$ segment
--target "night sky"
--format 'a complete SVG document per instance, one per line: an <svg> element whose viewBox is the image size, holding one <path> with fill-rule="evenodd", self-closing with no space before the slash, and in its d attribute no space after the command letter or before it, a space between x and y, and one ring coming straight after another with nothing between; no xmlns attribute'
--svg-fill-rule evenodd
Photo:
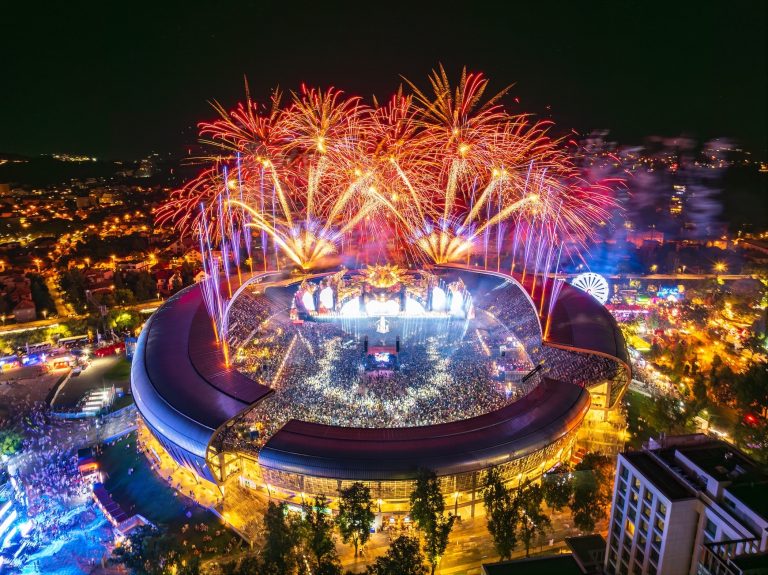
<svg viewBox="0 0 768 575"><path fill-rule="evenodd" d="M399 7L393 2L249 2L158 2L141 8L141 2L35 3L8 0L1 9L0 151L28 154L66 152L113 158L137 158L153 151L180 153L196 141L196 122L214 116L207 101L215 98L230 108L244 95L243 76L247 76L254 99L263 100L274 85L293 90L302 82L326 87L331 84L360 96L386 98L398 87L401 74L425 86L427 74L441 61L455 78L463 65L486 73L497 90L513 82L509 109L554 118L561 130L607 128L622 142L640 142L644 136L688 134L700 138L724 136L742 141L749 150L766 155L766 2L737 0L684 2L526 2L437 2L426 8L414 0Z"/></svg>

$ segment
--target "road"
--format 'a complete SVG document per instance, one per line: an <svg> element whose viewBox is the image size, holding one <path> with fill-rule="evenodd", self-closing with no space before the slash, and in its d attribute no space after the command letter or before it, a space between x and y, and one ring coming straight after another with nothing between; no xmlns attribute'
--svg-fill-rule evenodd
<svg viewBox="0 0 768 575"><path fill-rule="evenodd" d="M46 319L22 323L10 323L0 326L0 333L18 332L39 329L52 326L61 323L70 319L82 319L87 317L87 315L81 314L73 314L67 313L63 315L59 312L59 317L50 317ZM146 310L155 310L162 304L164 300L152 300L126 306L121 306L115 309L123 309L139 311Z"/></svg>
<svg viewBox="0 0 768 575"><path fill-rule="evenodd" d="M60 317L67 317L74 314L74 310L71 305L65 302L57 284L54 274L45 274L45 284L56 307L56 314Z"/></svg>

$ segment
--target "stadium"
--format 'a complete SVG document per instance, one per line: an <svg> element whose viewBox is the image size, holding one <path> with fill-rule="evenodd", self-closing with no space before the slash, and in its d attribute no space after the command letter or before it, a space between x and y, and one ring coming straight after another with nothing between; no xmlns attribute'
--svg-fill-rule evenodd
<svg viewBox="0 0 768 575"><path fill-rule="evenodd" d="M358 480L370 485L373 496L390 512L404 511L419 468L435 470L457 513L475 515L485 468L498 465L507 481L517 484L572 458L575 445L605 451L618 449L617 437L609 438L617 404L631 377L624 339L609 312L591 295L564 283L549 316L548 338L539 311L548 305L546 292L535 302L530 296L536 280L448 264L421 271L382 266L299 275L273 272L244 277L227 305L231 366L226 365L204 302L201 283L174 295L151 317L140 336L132 368L132 389L143 424L169 457L225 494L245 489L297 504L310 495L338 496L339 490Z"/></svg>
<svg viewBox="0 0 768 575"><path fill-rule="evenodd" d="M140 434L151 458L188 469L193 475L190 493L214 493L214 504L231 523L267 497L297 504L320 493L333 499L352 482L366 482L383 513L404 514L416 474L422 467L435 471L457 514L475 516L485 470L495 465L511 485L517 485L587 451L616 452L624 439L618 403L631 378L626 346L613 318L592 294L564 282L560 263L582 261L585 248L612 219L616 181L590 181L574 163L564 138L550 135L551 123L506 111L500 101L507 90L487 99L484 75L464 71L454 87L442 67L431 74L426 92L410 82L385 102L366 103L335 88L322 90L303 86L283 103L279 89L264 103L248 99L229 112L217 104L218 119L200 124L201 141L210 151L203 170L156 210L157 223L176 227L181 238L198 244L203 280L171 297L148 321L138 341L132 369L132 388L143 425Z"/></svg>

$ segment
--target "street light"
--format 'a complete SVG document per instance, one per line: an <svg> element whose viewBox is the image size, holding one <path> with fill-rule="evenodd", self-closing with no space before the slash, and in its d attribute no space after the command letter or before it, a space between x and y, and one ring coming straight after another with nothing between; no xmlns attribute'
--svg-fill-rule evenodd
<svg viewBox="0 0 768 575"><path fill-rule="evenodd" d="M717 273L722 273L727 271L727 264L724 262L716 262L714 266L714 271Z"/></svg>
<svg viewBox="0 0 768 575"><path fill-rule="evenodd" d="M37 271L39 274L40 270L40 264L42 263L40 259L39 258L35 258L33 261L35 264L37 268Z"/></svg>

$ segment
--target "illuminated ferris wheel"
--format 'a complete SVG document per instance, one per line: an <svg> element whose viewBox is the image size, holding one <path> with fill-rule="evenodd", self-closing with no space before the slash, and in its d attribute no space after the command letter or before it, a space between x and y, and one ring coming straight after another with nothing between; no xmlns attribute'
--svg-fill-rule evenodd
<svg viewBox="0 0 768 575"><path fill-rule="evenodd" d="M609 287L605 278L597 273L587 272L578 275L572 280L572 285L591 295L603 305L607 302L609 294Z"/></svg>

